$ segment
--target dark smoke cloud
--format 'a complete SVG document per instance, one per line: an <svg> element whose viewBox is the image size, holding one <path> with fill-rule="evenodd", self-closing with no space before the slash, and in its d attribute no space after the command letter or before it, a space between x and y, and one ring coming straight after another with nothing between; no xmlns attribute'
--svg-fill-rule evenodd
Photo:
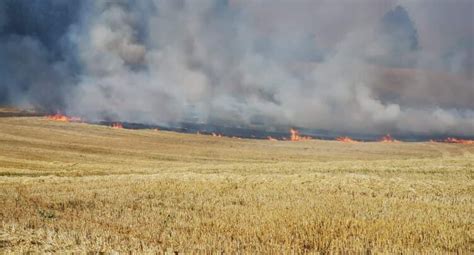
<svg viewBox="0 0 474 255"><path fill-rule="evenodd" d="M59 110L97 120L111 119L130 122L160 123L199 122L203 123L264 128L295 126L344 132L370 133L437 134L474 135L474 110L473 61L474 55L473 2L466 0L444 1L381 1L275 0L271 1L229 0L170 1L162 0L90 0L78 1L56 0L5 0L0 3L0 76L0 102L29 105L51 110Z"/></svg>
<svg viewBox="0 0 474 255"><path fill-rule="evenodd" d="M0 103L27 105L33 105L46 110L65 108L64 93L67 87L72 84L74 77L72 70L70 47L66 39L69 28L76 20L78 4L68 1L47 1L33 0L29 1L17 0L5 0L0 2L0 78Z"/></svg>

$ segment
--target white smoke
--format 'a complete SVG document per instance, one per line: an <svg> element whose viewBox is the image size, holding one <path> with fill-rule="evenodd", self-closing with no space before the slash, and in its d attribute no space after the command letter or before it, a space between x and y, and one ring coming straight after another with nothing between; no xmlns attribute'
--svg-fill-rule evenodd
<svg viewBox="0 0 474 255"><path fill-rule="evenodd" d="M366 134L376 134L390 132L408 134L449 134L474 136L474 91L472 76L472 46L456 47L456 43L471 39L474 34L471 27L464 25L455 32L446 32L450 39L442 38L445 34L426 26L428 21L447 18L440 16L439 9L449 6L455 16L457 10L464 9L453 24L463 24L459 20L472 21L467 10L474 5L468 1L456 1L452 4L438 5L429 1L418 2L406 1L313 1L307 0L285 1L209 0L189 1L141 0L90 0L83 3L78 21L71 25L67 35L79 69L74 72L75 82L63 93L68 113L85 117L91 120L110 120L162 124L174 124L187 121L268 129L291 126ZM405 39L404 30L393 35L382 29L384 16L400 4L407 10L417 34Z"/></svg>

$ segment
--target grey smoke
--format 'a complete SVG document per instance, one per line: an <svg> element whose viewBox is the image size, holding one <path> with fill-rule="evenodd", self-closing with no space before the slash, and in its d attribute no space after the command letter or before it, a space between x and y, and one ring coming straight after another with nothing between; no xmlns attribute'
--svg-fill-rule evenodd
<svg viewBox="0 0 474 255"><path fill-rule="evenodd" d="M474 60L473 2L468 0L442 1L326 1L298 0L292 1L206 0L190 1L140 0L92 0L78 1L56 0L5 0L0 3L0 76L0 101L62 111L92 120L110 120L162 124L174 124L186 121L267 129L292 126L335 131L377 134L391 132L402 134L441 134L474 136L474 87L473 82Z"/></svg>

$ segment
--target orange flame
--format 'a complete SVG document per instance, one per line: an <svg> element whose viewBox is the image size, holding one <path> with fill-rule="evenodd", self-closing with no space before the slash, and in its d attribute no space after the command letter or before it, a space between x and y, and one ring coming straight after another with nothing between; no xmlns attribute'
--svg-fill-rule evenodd
<svg viewBox="0 0 474 255"><path fill-rule="evenodd" d="M349 143L356 143L359 141L354 140L351 138L347 136L342 136L344 137L337 137L336 140L340 142Z"/></svg>
<svg viewBox="0 0 474 255"><path fill-rule="evenodd" d="M291 135L290 140L293 141L299 141L300 139L299 132L296 130L292 128L290 130Z"/></svg>
<svg viewBox="0 0 474 255"><path fill-rule="evenodd" d="M291 128L290 131L291 137L290 135L290 140L293 141L302 141L311 140L312 138L313 137L305 136L301 136L299 135L299 131L295 129Z"/></svg>
<svg viewBox="0 0 474 255"><path fill-rule="evenodd" d="M122 129L123 127L124 126L120 123L113 123L111 127L115 129Z"/></svg>
<svg viewBox="0 0 474 255"><path fill-rule="evenodd" d="M389 134L388 134L384 136L379 140L379 142L390 143L397 142L399 141L395 139Z"/></svg>
<svg viewBox="0 0 474 255"><path fill-rule="evenodd" d="M56 114L47 116L47 119L50 120L64 122L79 122L82 120L78 117L71 117L58 113Z"/></svg>
<svg viewBox="0 0 474 255"><path fill-rule="evenodd" d="M270 141L279 141L276 139L271 136L267 136L267 139Z"/></svg>
<svg viewBox="0 0 474 255"><path fill-rule="evenodd" d="M474 140L460 139L449 137L444 140L443 141L443 142L448 143L465 144L474 144Z"/></svg>

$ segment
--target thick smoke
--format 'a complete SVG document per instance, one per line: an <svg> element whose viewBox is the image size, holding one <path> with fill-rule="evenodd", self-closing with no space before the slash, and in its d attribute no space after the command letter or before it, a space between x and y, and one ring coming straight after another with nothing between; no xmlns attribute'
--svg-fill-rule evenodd
<svg viewBox="0 0 474 255"><path fill-rule="evenodd" d="M378 134L390 132L401 134L442 134L474 136L474 60L473 2L468 0L450 1L330 1L298 0L294 1L204 0L89 0L79 1L57 0L6 0L0 2L0 93L0 102L33 106L51 111L58 110L85 117L90 120L108 120L177 125L181 121L269 129L292 126L364 134Z"/></svg>

